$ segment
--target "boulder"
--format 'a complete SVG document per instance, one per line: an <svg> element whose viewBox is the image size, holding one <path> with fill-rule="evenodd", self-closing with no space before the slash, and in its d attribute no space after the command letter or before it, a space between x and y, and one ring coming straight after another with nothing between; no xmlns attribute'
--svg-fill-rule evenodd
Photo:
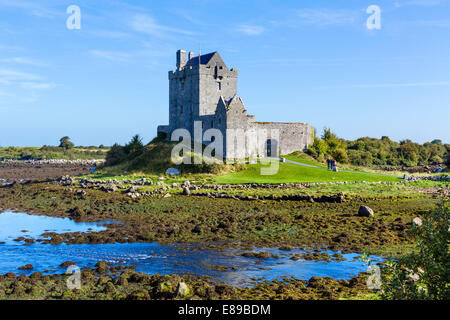
<svg viewBox="0 0 450 320"><path fill-rule="evenodd" d="M72 261L66 261L60 264L61 269L62 268L67 268L73 265L76 265L76 263Z"/></svg>
<svg viewBox="0 0 450 320"><path fill-rule="evenodd" d="M32 264L27 264L23 266L18 268L20 270L32 270L34 268Z"/></svg>
<svg viewBox="0 0 450 320"><path fill-rule="evenodd" d="M363 217L370 217L374 215L374 211L371 208L367 206L360 206L360 207L358 211L358 216Z"/></svg>
<svg viewBox="0 0 450 320"><path fill-rule="evenodd" d="M185 195L190 195L190 191L188 187L184 187L183 190L182 194Z"/></svg>
<svg viewBox="0 0 450 320"><path fill-rule="evenodd" d="M422 222L423 223L421 219L418 217L416 217L413 219L413 223L419 227L422 226Z"/></svg>
<svg viewBox="0 0 450 320"><path fill-rule="evenodd" d="M183 298L189 295L190 291L186 283L184 282L179 282L176 289L176 295Z"/></svg>

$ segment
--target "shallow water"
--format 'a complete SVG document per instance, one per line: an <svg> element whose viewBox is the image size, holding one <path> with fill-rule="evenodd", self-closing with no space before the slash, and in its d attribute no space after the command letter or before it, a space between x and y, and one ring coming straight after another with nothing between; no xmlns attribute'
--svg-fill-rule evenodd
<svg viewBox="0 0 450 320"><path fill-rule="evenodd" d="M79 267L92 267L100 260L132 266L137 266L137 271L153 274L182 274L205 275L211 276L217 281L235 285L247 284L252 278L262 278L266 280L278 279L285 276L292 276L299 279L308 279L314 276L322 277L327 276L339 279L348 279L367 269L367 263L353 260L358 254L343 254L347 261L335 262L320 262L300 260L294 261L289 259L293 254L305 252L301 250L283 251L267 248L256 248L252 251L265 251L278 255L280 258L270 258L263 260L243 257L238 254L243 252L236 249L226 249L221 251L198 249L198 245L194 244L161 245L154 243L147 243L58 245L42 244L38 242L28 245L12 240L16 237L29 235L35 238L47 230L54 232L83 232L103 230L105 227L97 223L79 223L66 219L7 212L0 214L0 242L6 242L0 245L0 275L9 272L28 274L37 271L44 273L64 273L66 269L58 267L63 261L75 261ZM211 269L211 265L235 267L237 270L221 271ZM26 264L32 264L34 269L30 271L23 271L16 269ZM371 257L376 261L380 261L379 257ZM335 253L328 250L329 255ZM271 270L264 270L260 268L267 268ZM21 232L28 229L27 233Z"/></svg>

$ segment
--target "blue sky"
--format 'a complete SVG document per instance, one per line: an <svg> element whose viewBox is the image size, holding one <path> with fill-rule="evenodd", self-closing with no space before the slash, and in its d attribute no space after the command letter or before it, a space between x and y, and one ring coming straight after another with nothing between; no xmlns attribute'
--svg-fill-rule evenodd
<svg viewBox="0 0 450 320"><path fill-rule="evenodd" d="M76 145L91 145L125 143L136 133L141 134L146 142L155 137L157 124L168 124L168 87L167 72L175 68L175 53L178 48L204 53L219 51L226 64L239 69L238 93L242 98L249 112L261 121L280 121L307 122L319 130L329 126L341 137L352 140L362 136L379 137L386 135L395 140L411 139L422 143L437 138L450 142L450 0L346 1L295 1L243 0L128 1L0 0L0 146L26 146L55 145L62 136L69 135ZM78 5L81 10L81 30L69 30L66 26L68 5ZM381 30L368 30L366 8L377 4L381 9Z"/></svg>

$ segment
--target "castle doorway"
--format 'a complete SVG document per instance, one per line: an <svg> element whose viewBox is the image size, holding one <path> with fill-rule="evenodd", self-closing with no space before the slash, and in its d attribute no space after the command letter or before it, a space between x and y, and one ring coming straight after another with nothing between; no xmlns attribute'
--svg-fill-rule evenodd
<svg viewBox="0 0 450 320"><path fill-rule="evenodd" d="M268 139L266 142L266 157L277 157L278 155L278 144L277 140L273 139Z"/></svg>

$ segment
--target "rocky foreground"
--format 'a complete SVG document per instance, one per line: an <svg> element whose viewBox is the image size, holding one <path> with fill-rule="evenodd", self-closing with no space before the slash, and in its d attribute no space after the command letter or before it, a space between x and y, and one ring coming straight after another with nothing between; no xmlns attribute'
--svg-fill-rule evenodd
<svg viewBox="0 0 450 320"><path fill-rule="evenodd" d="M368 274L362 274L349 280L338 280L328 277L312 277L309 281L289 278L272 281L254 282L254 286L243 288L214 283L207 277L167 275L150 275L134 271L134 267L125 267L121 265L112 265L101 260L94 269L82 268L80 275L81 287L73 289L68 287L68 279L71 285L76 285L73 275L68 274L44 275L36 271L29 276L23 275L18 276L13 273L8 273L0 276L0 299L10 299L14 300L23 299L34 299L45 300L52 299L85 300L89 299L102 300L154 300L183 299L208 300L224 300L228 299L239 300L253 299L251 300L300 299L304 300L317 299L345 299L375 293L366 286ZM72 262L66 262L64 266L70 266Z"/></svg>

